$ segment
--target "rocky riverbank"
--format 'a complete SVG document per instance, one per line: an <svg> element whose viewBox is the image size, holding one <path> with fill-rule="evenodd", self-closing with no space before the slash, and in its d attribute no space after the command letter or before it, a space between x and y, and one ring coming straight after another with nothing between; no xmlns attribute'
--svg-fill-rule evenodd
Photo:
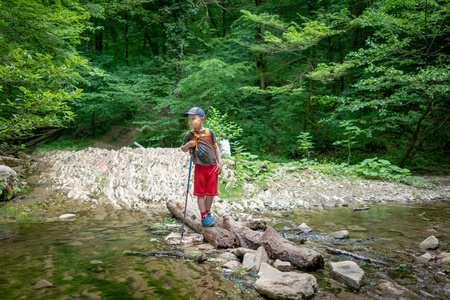
<svg viewBox="0 0 450 300"><path fill-rule="evenodd" d="M29 157L21 153L22 159L9 159L14 162L13 171L19 174L11 183L15 186L25 186L25 179L35 188L29 198L38 199L45 206L51 207L58 206L58 212L68 212L100 204L111 204L115 207L136 210L165 209L165 203L172 199L181 200L185 197L189 164L188 156L176 148L153 148L149 149L124 147L118 150L109 150L97 148L89 148L79 151L59 151L52 153L39 153ZM418 203L450 198L450 177L436 177L416 178L416 185L407 185L393 182L326 175L312 168L280 167L273 171L270 178L256 184L250 181L243 186L240 198L229 199L219 196L214 203L214 209L218 215L229 213L236 219L246 220L251 218L253 212L263 212L267 210L305 209L319 209L346 206L362 206L367 204L400 203ZM232 161L226 161L221 179L227 182L225 189L232 186L237 182ZM188 204L195 209L197 203L191 193ZM191 179L190 193L193 191Z"/></svg>

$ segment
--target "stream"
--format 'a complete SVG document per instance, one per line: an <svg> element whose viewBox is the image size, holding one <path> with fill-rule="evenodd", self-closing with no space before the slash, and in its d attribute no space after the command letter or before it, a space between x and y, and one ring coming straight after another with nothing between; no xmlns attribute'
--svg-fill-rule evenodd
<svg viewBox="0 0 450 300"><path fill-rule="evenodd" d="M264 299L250 287L255 277L237 273L231 274L222 269L214 259L202 264L177 259L123 255L123 251L177 250L163 241L172 229L164 224L171 218L169 213L163 216L125 210L105 209L95 209L88 212L78 214L75 220L43 222L28 224L0 223L0 299ZM435 256L442 251L450 252L449 200L430 204L404 205L373 205L369 210L354 212L352 208L281 212L270 212L257 217L263 218L282 235L294 242L301 243L322 253L325 260L325 267L312 273L317 279L320 288L314 299L385 299L379 286L381 281L386 280L396 284L423 298L432 295L438 299L449 299L449 265L423 264L417 263L414 258L426 252L419 249L419 244L429 236L434 235L440 242L439 248L428 252ZM363 287L358 291L353 291L330 277L328 262L354 260L349 257L327 254L325 247L334 247L389 263L389 267L378 266L355 260L366 273ZM338 240L331 238L332 231L349 230L350 239ZM304 234L296 227L305 222L313 231ZM178 250L192 253L200 253L196 247ZM218 256L222 250L209 250L212 256Z"/></svg>

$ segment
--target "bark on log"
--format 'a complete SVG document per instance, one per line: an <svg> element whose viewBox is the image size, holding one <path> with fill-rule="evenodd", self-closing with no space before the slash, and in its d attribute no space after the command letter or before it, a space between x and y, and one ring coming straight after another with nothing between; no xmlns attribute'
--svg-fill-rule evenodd
<svg viewBox="0 0 450 300"><path fill-rule="evenodd" d="M186 225L195 231L204 235L206 240L217 248L234 248L239 245L252 249L256 249L260 246L264 247L270 258L288 261L295 267L302 270L315 270L324 266L324 261L321 254L313 250L298 245L282 237L273 228L268 227L264 233L254 231L237 223L228 215L224 215L224 220L222 228L218 226L202 229L199 217L197 211L195 213L188 209L186 215ZM168 201L167 206L170 212L179 220L183 220L184 207L180 202Z"/></svg>
<svg viewBox="0 0 450 300"><path fill-rule="evenodd" d="M265 231L261 238L261 244L265 249L271 259L279 259L284 261L288 261L295 267L302 270L307 270L309 271L318 269L323 267L324 261L321 254L309 248L303 247L291 242L279 235L277 231L271 227L268 227Z"/></svg>
<svg viewBox="0 0 450 300"><path fill-rule="evenodd" d="M199 213L193 211L188 208L186 211L186 215L185 224L190 228L196 232L204 235L205 240L217 248L236 248L239 244L238 240L234 234L227 230L222 228L218 225L211 227L207 227L203 228L201 224ZM170 212L179 220L183 220L184 212L184 205L180 202L172 200L167 201L167 207Z"/></svg>
<svg viewBox="0 0 450 300"><path fill-rule="evenodd" d="M254 231L247 227L241 225L234 221L234 219L228 214L223 216L223 222L222 227L228 230L234 234L239 241L239 247L242 247L257 250L261 244L260 243L262 232Z"/></svg>

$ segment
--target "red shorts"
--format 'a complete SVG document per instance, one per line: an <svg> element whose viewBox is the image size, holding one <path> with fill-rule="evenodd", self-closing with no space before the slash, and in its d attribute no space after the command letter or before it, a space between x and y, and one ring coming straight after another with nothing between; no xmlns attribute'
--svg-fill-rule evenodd
<svg viewBox="0 0 450 300"><path fill-rule="evenodd" d="M193 195L198 197L213 196L218 196L218 176L215 172L218 165L202 165L196 164L194 174L194 191Z"/></svg>

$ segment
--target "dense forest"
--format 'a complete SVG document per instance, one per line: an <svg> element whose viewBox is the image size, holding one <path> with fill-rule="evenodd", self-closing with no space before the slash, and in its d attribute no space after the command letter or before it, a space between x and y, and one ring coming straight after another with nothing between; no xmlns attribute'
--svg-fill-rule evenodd
<svg viewBox="0 0 450 300"><path fill-rule="evenodd" d="M400 166L419 169L450 165L450 47L450 1L416 0L334 1L252 0L1 0L0 5L0 139L3 146L24 145L39 137L73 141L100 136L112 125L130 126L140 131L135 140L147 147L178 147L188 126L181 114L193 106L200 106L207 112L208 126L230 138L235 151L252 153L264 158L288 160L331 158L353 164L372 157L384 158Z"/></svg>

